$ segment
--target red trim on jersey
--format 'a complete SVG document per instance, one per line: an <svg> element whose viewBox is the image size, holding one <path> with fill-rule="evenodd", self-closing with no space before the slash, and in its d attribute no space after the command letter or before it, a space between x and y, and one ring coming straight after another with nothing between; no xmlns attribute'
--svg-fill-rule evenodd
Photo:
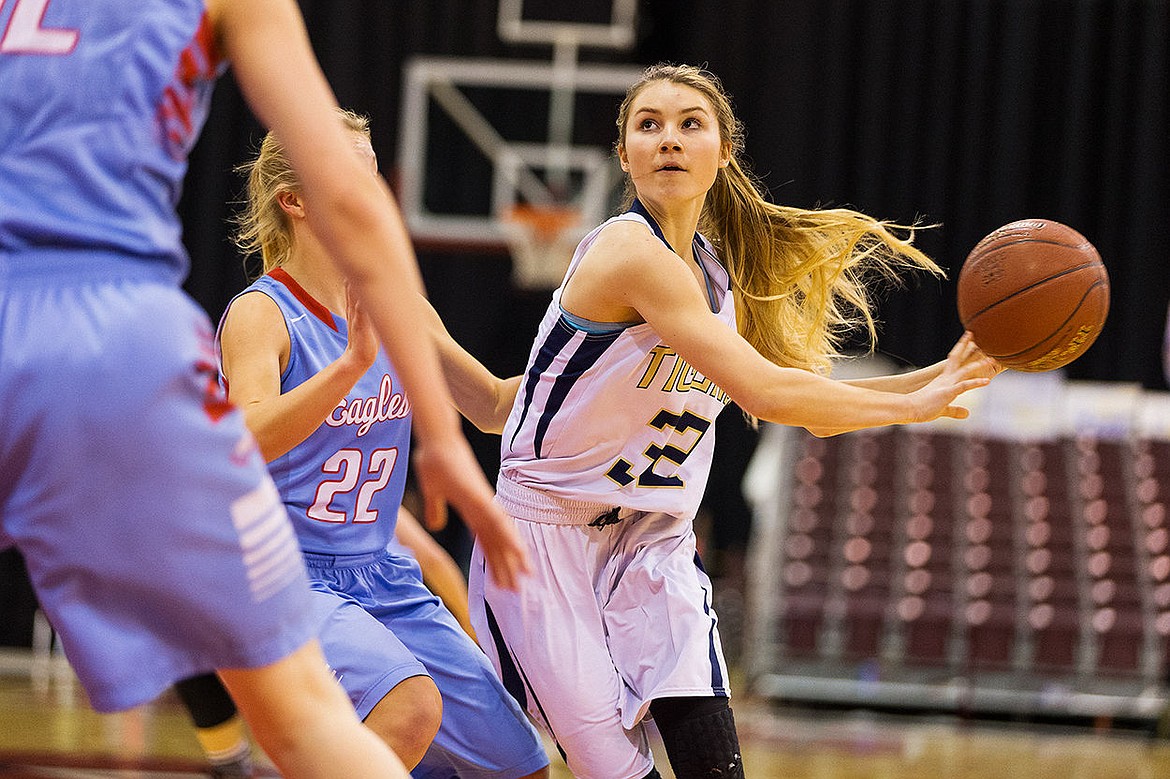
<svg viewBox="0 0 1170 779"><path fill-rule="evenodd" d="M195 366L197 373L204 375L206 379L204 391L203 409L212 422L218 422L226 415L234 410L234 406L228 401L226 394L226 384L221 388L218 379L218 370L215 364L205 361L198 361Z"/></svg>
<svg viewBox="0 0 1170 779"><path fill-rule="evenodd" d="M329 309L320 303L305 290L283 269L278 267L269 272L268 275L285 286L307 310L335 331L339 331L332 314Z"/></svg>
<svg viewBox="0 0 1170 779"><path fill-rule="evenodd" d="M189 48L185 53L188 58L185 64L189 69L185 73L193 77L213 78L222 60L222 54L217 47L215 31L211 22L210 16L205 12L193 39L194 43L203 56L201 64L192 58L193 51ZM183 70L179 73L184 74Z"/></svg>
<svg viewBox="0 0 1170 779"><path fill-rule="evenodd" d="M171 154L177 158L185 157L185 150L194 136L192 112L200 83L214 81L223 55L217 48L215 33L209 16L205 11L192 39L180 54L172 83L164 89L159 108L159 114L165 135L171 147Z"/></svg>

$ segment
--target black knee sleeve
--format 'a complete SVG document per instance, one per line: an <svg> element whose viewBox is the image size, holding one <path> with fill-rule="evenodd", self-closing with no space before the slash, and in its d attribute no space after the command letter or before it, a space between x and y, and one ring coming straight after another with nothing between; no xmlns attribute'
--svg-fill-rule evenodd
<svg viewBox="0 0 1170 779"><path fill-rule="evenodd" d="M678 779L744 779L744 770L733 716L726 697L709 697L705 698L672 698L656 700L649 707L660 733L671 765Z"/></svg>
<svg viewBox="0 0 1170 779"><path fill-rule="evenodd" d="M189 678L177 683L175 689L189 713L196 728L210 728L224 723L237 713L235 704L217 675L213 673Z"/></svg>

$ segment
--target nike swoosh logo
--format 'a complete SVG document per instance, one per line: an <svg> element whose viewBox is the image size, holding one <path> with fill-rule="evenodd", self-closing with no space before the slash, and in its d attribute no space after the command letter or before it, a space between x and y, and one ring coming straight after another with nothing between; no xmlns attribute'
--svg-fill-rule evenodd
<svg viewBox="0 0 1170 779"><path fill-rule="evenodd" d="M299 321L307 316L306 314L301 314L301 315L294 318L290 320L290 324L291 323Z"/></svg>

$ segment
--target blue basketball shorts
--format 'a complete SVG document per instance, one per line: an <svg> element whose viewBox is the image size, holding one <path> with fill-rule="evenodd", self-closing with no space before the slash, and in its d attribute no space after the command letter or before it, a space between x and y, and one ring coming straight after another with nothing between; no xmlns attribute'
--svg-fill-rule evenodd
<svg viewBox="0 0 1170 779"><path fill-rule="evenodd" d="M228 405L218 386L211 325L203 311L173 285L128 278L111 281L56 278L48 280L11 279L0 292L0 473L0 547L15 546L23 553L39 602L96 709L107 712L150 701L177 680L219 668L246 668L271 664L315 637L318 626L310 615L307 578L291 524L240 413Z"/></svg>
<svg viewBox="0 0 1170 779"><path fill-rule="evenodd" d="M443 713L440 730L419 765L412 772L413 779L513 779L531 774L549 763L541 739L521 709L499 681L485 655L436 596L425 587L417 562L407 555L389 551L367 555L340 556L305 554L316 608L325 620L320 639L328 662L363 719L396 684L414 675L430 675L442 695Z"/></svg>

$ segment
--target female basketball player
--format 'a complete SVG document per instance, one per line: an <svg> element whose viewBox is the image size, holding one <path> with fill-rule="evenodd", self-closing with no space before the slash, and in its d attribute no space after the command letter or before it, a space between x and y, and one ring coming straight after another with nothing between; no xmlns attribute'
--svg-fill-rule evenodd
<svg viewBox="0 0 1170 779"><path fill-rule="evenodd" d="M280 140L270 132L248 170L248 206L241 220L240 243L245 250L259 250L265 273L229 304L220 332L223 373L230 400L241 407L274 478L308 563L314 610L322 617L321 640L327 660L365 723L386 740L417 776L499 779L546 775L548 760L541 741L522 710L502 686L483 653L424 583L416 560L390 544L405 484L414 396L404 396L395 363L387 359L322 241ZM519 379L498 380L453 341L431 309L431 319L414 336L420 343L437 342L441 364L458 408L481 429L499 433L512 403ZM365 119L343 111L353 155L366 161L366 177L378 177Z"/></svg>
<svg viewBox="0 0 1170 779"><path fill-rule="evenodd" d="M587 779L639 779L656 776L642 721L652 714L679 779L744 776L708 578L696 560L692 523L709 471L715 418L731 397L753 416L826 434L873 426L967 415L952 403L959 394L987 383L997 369L964 335L944 362L914 373L849 384L822 375L846 326L861 321L874 331L861 274L919 268L939 272L934 263L883 224L851 210L805 211L768 204L741 163L742 131L718 80L706 71L686 66L655 66L629 90L619 112L617 155L630 180L630 208L584 237L538 331L525 377L504 430L497 496L527 540L537 571L521 593L504 591L485 578L481 557L473 556L470 587L473 626L509 688L556 740L575 776Z"/></svg>
<svg viewBox="0 0 1170 779"><path fill-rule="evenodd" d="M333 113L337 105L312 53L295 1L283 0L9 0L0 4L0 402L5 412L0 441L0 545L20 548L41 603L96 709L107 711L143 704L180 679L218 668L258 739L285 777L404 777L402 763L359 720L322 660L303 562L279 498L240 416L224 401L216 379L213 334L205 315L178 287L188 267L175 208L190 152L205 118L214 81L229 61L258 118L282 134L324 242L360 298L412 395L423 487L451 498L472 525L489 529L499 553L495 573L506 586L525 568L524 553L463 437L430 343L411 340L425 326L419 275L401 222L385 186L364 172Z"/></svg>

